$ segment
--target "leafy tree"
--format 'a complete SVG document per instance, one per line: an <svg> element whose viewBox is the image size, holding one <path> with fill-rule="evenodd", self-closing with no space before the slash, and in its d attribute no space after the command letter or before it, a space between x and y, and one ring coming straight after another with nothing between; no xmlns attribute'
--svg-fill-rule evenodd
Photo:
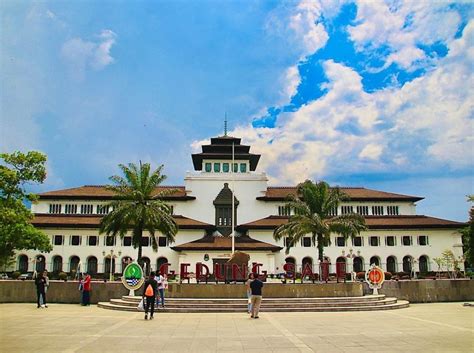
<svg viewBox="0 0 474 353"><path fill-rule="evenodd" d="M130 229L132 233L132 243L134 248L138 248L138 261L142 266L142 243L143 231L149 231L154 252L158 250L158 243L155 237L155 232L159 232L166 236L169 242L173 242L178 230L178 226L172 216L171 209L162 199L176 191L171 189L158 191L157 188L167 177L161 174L163 164L152 172L149 164L140 162L139 167L130 162L127 166L120 164L119 166L124 176L113 176L109 178L115 185L107 187L115 193L115 198L109 205L113 210L103 217L100 224L99 232L114 237L118 235L123 238Z"/></svg>
<svg viewBox="0 0 474 353"><path fill-rule="evenodd" d="M297 196L291 195L286 205L293 211L289 219L288 223L282 225L275 230L273 235L275 240L279 240L284 237L288 237L286 252L303 237L308 234L311 234L312 243L318 247L318 258L321 263L323 259L324 247L330 244L330 233L338 233L346 238L355 236L361 231L366 229L364 218L357 214L349 214L337 216L332 215L334 210L347 196L338 188L331 188L326 182L322 181L315 183L309 180L307 180L297 186Z"/></svg>
<svg viewBox="0 0 474 353"><path fill-rule="evenodd" d="M463 246L463 251L467 266L473 269L474 265L474 207L471 206L469 213L470 218L467 227L461 230ZM468 202L474 202L474 195L468 195Z"/></svg>
<svg viewBox="0 0 474 353"><path fill-rule="evenodd" d="M0 166L0 267L8 266L12 260L16 250L26 250L33 249L48 253L52 248L48 236L34 227L31 223L33 215L22 202L27 201L34 201L38 198L35 194L29 193L24 189L27 183L42 183L46 177L46 170L45 168L46 156L39 152L31 151L26 154L19 152L15 152L11 154L4 153L0 155L4 162Z"/></svg>

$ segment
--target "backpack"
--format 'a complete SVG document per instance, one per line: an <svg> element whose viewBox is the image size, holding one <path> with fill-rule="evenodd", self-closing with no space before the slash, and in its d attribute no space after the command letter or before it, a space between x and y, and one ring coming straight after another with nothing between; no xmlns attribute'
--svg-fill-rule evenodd
<svg viewBox="0 0 474 353"><path fill-rule="evenodd" d="M153 287L152 287L150 283L146 289L145 294L145 296L150 297L154 295Z"/></svg>

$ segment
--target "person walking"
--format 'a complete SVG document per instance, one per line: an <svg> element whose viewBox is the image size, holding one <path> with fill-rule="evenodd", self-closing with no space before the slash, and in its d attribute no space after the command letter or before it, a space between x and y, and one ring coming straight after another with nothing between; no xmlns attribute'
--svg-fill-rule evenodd
<svg viewBox="0 0 474 353"><path fill-rule="evenodd" d="M37 293L37 308L47 308L46 295L45 289L46 287L46 280L44 277L42 272L39 272L36 277L35 280L36 289Z"/></svg>
<svg viewBox="0 0 474 353"><path fill-rule="evenodd" d="M263 282L258 279L258 275L254 275L255 277L251 283L250 282L251 294L251 318L258 319L259 317L259 311L262 299L262 292Z"/></svg>
<svg viewBox="0 0 474 353"><path fill-rule="evenodd" d="M90 306L90 301L91 281L91 277L87 272L83 274L83 278L81 282L82 284L82 288L81 305L84 306Z"/></svg>
<svg viewBox="0 0 474 353"><path fill-rule="evenodd" d="M246 286L246 291L247 295L248 305L247 310L248 308L248 314L251 314L252 307L251 300L252 293L251 292L250 284L254 279L254 274L252 273L250 273L248 277L248 279L245 284Z"/></svg>
<svg viewBox="0 0 474 353"><path fill-rule="evenodd" d="M155 278L155 272L151 272L149 277L144 284L143 289L142 300L145 300L145 304L144 307L145 311L145 315L144 319L148 321L148 312L150 312L150 320L154 319L153 318L155 301L158 290L158 284Z"/></svg>

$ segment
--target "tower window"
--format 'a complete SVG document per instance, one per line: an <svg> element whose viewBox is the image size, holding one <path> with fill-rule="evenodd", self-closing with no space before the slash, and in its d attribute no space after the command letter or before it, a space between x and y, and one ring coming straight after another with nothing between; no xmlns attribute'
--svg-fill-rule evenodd
<svg viewBox="0 0 474 353"><path fill-rule="evenodd" d="M212 164L210 163L205 163L205 172L209 172L208 173L212 171Z"/></svg>
<svg viewBox="0 0 474 353"><path fill-rule="evenodd" d="M247 170L247 165L245 163L241 163L240 166L240 171L241 173L245 173Z"/></svg>
<svg viewBox="0 0 474 353"><path fill-rule="evenodd" d="M229 163L223 163L222 167L223 171L223 172L228 173L230 169L229 168Z"/></svg>
<svg viewBox="0 0 474 353"><path fill-rule="evenodd" d="M214 163L214 172L219 173L221 170L221 164L219 163Z"/></svg>

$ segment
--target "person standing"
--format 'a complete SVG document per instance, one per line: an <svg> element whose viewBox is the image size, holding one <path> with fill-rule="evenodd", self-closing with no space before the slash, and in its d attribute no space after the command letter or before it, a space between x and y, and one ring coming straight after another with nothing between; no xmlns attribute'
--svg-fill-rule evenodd
<svg viewBox="0 0 474 353"><path fill-rule="evenodd" d="M81 280L82 286L82 292L81 305L84 306L90 306L90 301L91 281L91 277L88 273L84 273L82 281Z"/></svg>
<svg viewBox="0 0 474 353"><path fill-rule="evenodd" d="M251 314L252 307L251 300L252 293L251 292L250 284L254 279L254 274L252 273L250 273L248 277L248 279L245 284L246 286L247 297L248 303L248 314Z"/></svg>
<svg viewBox="0 0 474 353"><path fill-rule="evenodd" d="M42 272L39 272L36 277L35 280L36 289L37 293L37 308L47 308L46 297L45 289L46 287L46 280L44 277Z"/></svg>
<svg viewBox="0 0 474 353"><path fill-rule="evenodd" d="M262 292L263 282L258 279L258 275L255 275L255 276L254 280L250 283L251 293L251 318L259 319L258 315L262 299Z"/></svg>
<svg viewBox="0 0 474 353"><path fill-rule="evenodd" d="M165 304L165 295L164 293L168 286L167 278L166 274L161 274L157 277L158 289L160 299L157 298L157 307L159 302L160 300L161 302L161 307L164 308Z"/></svg>
<svg viewBox="0 0 474 353"><path fill-rule="evenodd" d="M154 306L158 289L158 284L155 278L155 272L151 272L149 277L144 284L143 289L142 300L145 300L145 304L144 307L145 311L145 315L144 319L148 321L148 312L150 312L150 320L154 319L153 318L154 312Z"/></svg>

